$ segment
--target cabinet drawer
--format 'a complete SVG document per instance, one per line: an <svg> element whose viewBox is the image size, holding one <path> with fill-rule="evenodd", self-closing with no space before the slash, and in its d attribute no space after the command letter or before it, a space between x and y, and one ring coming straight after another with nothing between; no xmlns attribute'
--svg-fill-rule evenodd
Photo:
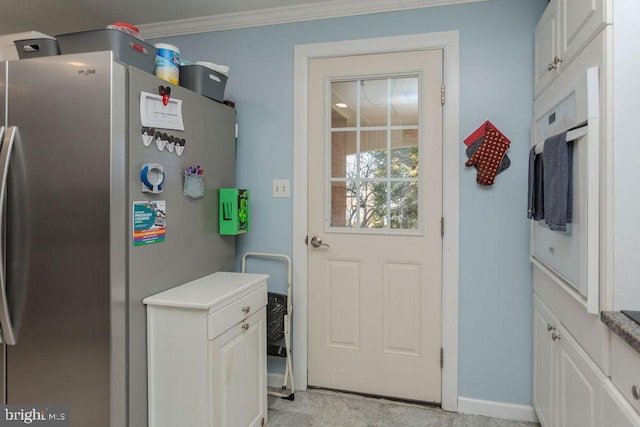
<svg viewBox="0 0 640 427"><path fill-rule="evenodd" d="M208 316L208 339L212 340L227 330L234 325L243 320L267 304L267 290L265 285L259 289L245 296L223 308L213 313Z"/></svg>
<svg viewBox="0 0 640 427"><path fill-rule="evenodd" d="M640 354L615 335L612 339L611 358L611 376L613 383L635 410L640 413ZM638 398L634 397L633 387L637 388Z"/></svg>

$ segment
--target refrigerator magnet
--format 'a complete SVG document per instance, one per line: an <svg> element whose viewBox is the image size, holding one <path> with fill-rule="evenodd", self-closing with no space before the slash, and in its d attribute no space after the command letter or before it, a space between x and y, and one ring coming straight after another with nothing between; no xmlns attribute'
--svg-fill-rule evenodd
<svg viewBox="0 0 640 427"><path fill-rule="evenodd" d="M155 163L149 163L142 166L140 178L142 183L142 192L148 192L156 194L161 193L163 190L162 186L164 182L165 178L164 169L162 165Z"/></svg>
<svg viewBox="0 0 640 427"><path fill-rule="evenodd" d="M133 246L139 246L156 243L164 242L166 233L166 201L135 201L133 204Z"/></svg>
<svg viewBox="0 0 640 427"><path fill-rule="evenodd" d="M154 128L146 127L142 127L142 138L143 144L146 148L147 147L151 144L154 138L155 134L155 130Z"/></svg>

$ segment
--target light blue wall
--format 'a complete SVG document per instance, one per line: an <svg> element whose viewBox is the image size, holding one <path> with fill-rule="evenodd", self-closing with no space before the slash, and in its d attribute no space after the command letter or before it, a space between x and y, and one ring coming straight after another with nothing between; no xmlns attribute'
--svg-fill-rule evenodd
<svg viewBox="0 0 640 427"><path fill-rule="evenodd" d="M475 172L462 166L460 180L459 367L459 396L530 405L532 382L532 308L532 282L529 258L529 227L526 215L527 156L532 105L533 34L535 25L547 4L547 0L497 0L461 5L225 31L162 39L180 47L182 59L206 60L232 67L225 97L237 103L239 128L237 185L252 190L252 231L238 238L238 254L248 251L270 251L291 254L292 226L292 199L272 199L271 184L273 178L293 178L293 57L295 45L333 41L454 30L460 33L461 97L460 101L461 137L465 137L488 118L513 141L508 154L512 161L511 167L497 178L495 185L484 189L475 184ZM284 276L274 271L277 279L269 286L284 291ZM464 162L463 144L460 140L460 162ZM255 264L257 269L264 272L269 266Z"/></svg>

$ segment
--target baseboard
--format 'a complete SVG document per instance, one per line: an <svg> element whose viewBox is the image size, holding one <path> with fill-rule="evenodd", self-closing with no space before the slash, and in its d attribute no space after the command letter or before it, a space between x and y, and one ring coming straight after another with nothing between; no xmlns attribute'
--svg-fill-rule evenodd
<svg viewBox="0 0 640 427"><path fill-rule="evenodd" d="M475 399L463 397L458 397L458 412L468 414L479 415L503 419L528 422L539 422L537 416L533 407L528 405L521 405L504 402L491 401Z"/></svg>

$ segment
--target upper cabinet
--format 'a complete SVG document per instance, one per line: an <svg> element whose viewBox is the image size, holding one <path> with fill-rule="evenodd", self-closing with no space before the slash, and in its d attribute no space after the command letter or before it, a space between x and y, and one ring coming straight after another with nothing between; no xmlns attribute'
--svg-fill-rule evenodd
<svg viewBox="0 0 640 427"><path fill-rule="evenodd" d="M572 61L601 30L606 25L612 22L611 0L551 0L537 26L535 32L535 45L534 62L535 70L534 89L536 98Z"/></svg>
<svg viewBox="0 0 640 427"><path fill-rule="evenodd" d="M559 47L557 31L558 31L558 7L557 0L552 0L546 9L536 27L535 34L535 47L534 58L535 76L534 80L536 97L549 85L556 75L555 71L556 67L555 58L559 58L558 53Z"/></svg>

